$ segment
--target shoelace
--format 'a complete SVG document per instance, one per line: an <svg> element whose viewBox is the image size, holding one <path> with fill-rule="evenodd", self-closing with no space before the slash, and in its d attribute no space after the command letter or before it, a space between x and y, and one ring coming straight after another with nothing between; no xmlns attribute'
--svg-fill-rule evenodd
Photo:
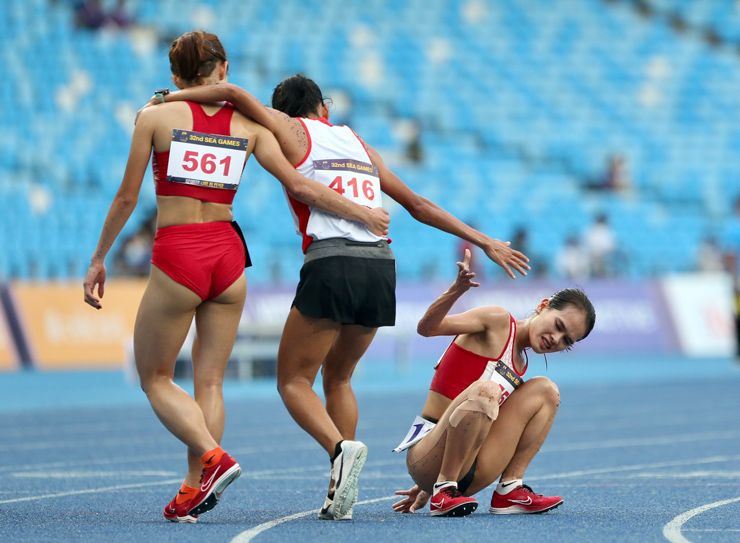
<svg viewBox="0 0 740 543"><path fill-rule="evenodd" d="M453 486L449 486L444 488L439 492L441 492L448 496L452 498L455 498L463 496L462 492L460 492L458 488Z"/></svg>
<svg viewBox="0 0 740 543"><path fill-rule="evenodd" d="M535 493L528 485L524 485L524 484L520 487L524 490L532 494L537 497L539 497L543 496L543 495Z"/></svg>

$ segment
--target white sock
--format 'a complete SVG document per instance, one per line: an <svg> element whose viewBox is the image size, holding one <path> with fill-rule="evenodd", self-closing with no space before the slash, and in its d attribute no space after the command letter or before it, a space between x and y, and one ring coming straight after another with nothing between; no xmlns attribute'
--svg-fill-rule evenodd
<svg viewBox="0 0 740 543"><path fill-rule="evenodd" d="M495 490L499 495L505 495L516 488L523 484L523 479L515 479L517 480L503 481L499 482Z"/></svg>
<svg viewBox="0 0 740 543"><path fill-rule="evenodd" d="M435 495L441 490L449 486L453 486L457 489L457 482L451 481L441 481L443 482L438 482L434 484L433 489L433 495Z"/></svg>

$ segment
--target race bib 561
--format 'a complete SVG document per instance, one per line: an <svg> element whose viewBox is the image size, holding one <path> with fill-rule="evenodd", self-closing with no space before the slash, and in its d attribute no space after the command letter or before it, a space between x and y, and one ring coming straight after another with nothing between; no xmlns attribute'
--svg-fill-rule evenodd
<svg viewBox="0 0 740 543"><path fill-rule="evenodd" d="M238 188L247 156L248 139L202 133L175 129L173 131L167 173L167 181L206 187L234 190Z"/></svg>

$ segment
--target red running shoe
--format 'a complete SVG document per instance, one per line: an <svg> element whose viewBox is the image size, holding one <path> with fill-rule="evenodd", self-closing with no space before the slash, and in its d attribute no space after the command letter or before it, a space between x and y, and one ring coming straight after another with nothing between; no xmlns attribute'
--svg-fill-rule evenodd
<svg viewBox="0 0 740 543"><path fill-rule="evenodd" d="M476 499L463 496L454 484L442 488L431 497L430 504L431 516L443 516L447 517L460 516L466 516L472 513L476 510L478 503Z"/></svg>
<svg viewBox="0 0 740 543"><path fill-rule="evenodd" d="M217 504L227 486L240 476L241 472L239 464L228 453L224 453L219 462L214 465L203 469L201 477L201 484L196 495L190 500L190 509L187 514L193 516L199 515L213 509Z"/></svg>
<svg viewBox="0 0 740 543"><path fill-rule="evenodd" d="M535 514L547 512L560 506L563 502L562 497L546 497L540 494L534 493L530 487L522 484L505 495L498 494L494 490L489 511L494 514Z"/></svg>
<svg viewBox="0 0 740 543"><path fill-rule="evenodd" d="M177 496L164 508L164 518L172 522L189 523L197 523L197 515L189 515L188 513L191 501L187 500L179 504L176 503Z"/></svg>

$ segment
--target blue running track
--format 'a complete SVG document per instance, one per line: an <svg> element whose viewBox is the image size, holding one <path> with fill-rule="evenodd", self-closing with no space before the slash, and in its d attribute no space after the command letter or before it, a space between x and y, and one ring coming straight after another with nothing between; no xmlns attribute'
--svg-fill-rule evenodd
<svg viewBox="0 0 740 543"><path fill-rule="evenodd" d="M727 543L740 541L740 371L734 361L670 359L610 360L563 355L550 360L548 373L540 361L533 361L530 375L545 374L559 384L563 402L549 438L524 479L538 493L563 495L565 503L550 514L525 516L493 516L487 512L491 488L477 494L481 506L469 518L430 518L428 510L409 516L392 512L393 490L411 487L403 456L391 453L422 406L432 373L431 364L414 364L404 369L380 363L358 367L356 389L361 411L357 437L369 445L370 455L360 479L360 497L351 522L319 521L316 517L328 484L329 464L324 452L290 419L275 391L274 382L227 383L227 426L223 446L242 464L243 476L227 489L219 506L193 524L178 525L164 521L161 511L178 489L185 470L184 447L162 427L138 387L126 383L121 372L21 373L0 375L0 470L3 482L0 492L0 542L213 543L350 541L354 542L417 541L473 542L506 541Z"/></svg>

